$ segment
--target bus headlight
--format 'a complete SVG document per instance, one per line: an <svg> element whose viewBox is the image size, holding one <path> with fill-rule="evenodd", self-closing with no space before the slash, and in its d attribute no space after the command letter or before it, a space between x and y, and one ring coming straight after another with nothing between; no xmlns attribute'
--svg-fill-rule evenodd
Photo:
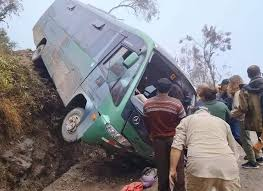
<svg viewBox="0 0 263 191"><path fill-rule="evenodd" d="M131 145L128 140L117 131L111 124L107 123L105 126L105 128L109 135L116 141L123 146L127 147L131 147Z"/></svg>

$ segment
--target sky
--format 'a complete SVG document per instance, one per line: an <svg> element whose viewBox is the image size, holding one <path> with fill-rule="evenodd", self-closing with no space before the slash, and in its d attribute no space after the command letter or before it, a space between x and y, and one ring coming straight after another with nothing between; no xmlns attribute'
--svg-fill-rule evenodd
<svg viewBox="0 0 263 191"><path fill-rule="evenodd" d="M227 53L219 55L217 61L220 66L226 64L231 67L229 71L233 74L239 74L247 81L246 69L249 65L256 64L263 68L263 53L262 49L263 43L263 21L262 23L263 13L262 9L263 5L262 0L174 0L158 0L160 11L160 18L149 23L145 22L142 18L138 18L133 15L126 9L115 10L114 15L121 19L127 24L137 28L143 31L149 35L159 44L174 56L178 50L179 46L178 41L188 34L198 39L201 35L201 29L205 24L212 25L225 32L232 32L232 50ZM34 49L32 33L32 29L34 25L46 9L51 5L54 0L23 0L24 9L19 16L14 16L10 19L8 31L10 38L18 44L18 49L22 49L29 48ZM107 11L121 1L119 0L81 0L82 2L87 3Z"/></svg>

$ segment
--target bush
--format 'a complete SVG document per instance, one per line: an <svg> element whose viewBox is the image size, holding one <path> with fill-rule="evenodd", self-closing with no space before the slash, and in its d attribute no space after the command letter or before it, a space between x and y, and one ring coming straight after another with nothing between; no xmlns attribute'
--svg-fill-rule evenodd
<svg viewBox="0 0 263 191"><path fill-rule="evenodd" d="M53 112L56 108L61 102L57 95L55 90L52 86L45 82L45 80L40 78L38 74L33 68L32 64L29 57L31 55L17 56L17 54L0 54L0 129L0 133L6 137L12 138L18 135L22 132L29 131L36 127L33 125L38 121L35 119L44 117L40 115L45 112ZM27 55L29 52L27 50Z"/></svg>

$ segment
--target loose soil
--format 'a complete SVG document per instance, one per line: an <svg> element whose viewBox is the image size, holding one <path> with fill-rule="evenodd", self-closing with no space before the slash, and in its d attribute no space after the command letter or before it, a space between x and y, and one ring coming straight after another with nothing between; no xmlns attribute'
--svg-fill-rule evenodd
<svg viewBox="0 0 263 191"><path fill-rule="evenodd" d="M74 166L66 173L51 185L44 189L44 191L119 191L125 185L137 180L140 174L137 170L141 168L128 168L117 161L111 161L107 162L103 161L94 161L92 162L82 161L78 164ZM241 184L242 186L241 191L262 191L263 184L262 180L263 174L263 167L260 167L260 169L252 169L254 170L240 168L240 172ZM240 167L245 161L243 159L245 155L241 147L239 147L240 156L239 163ZM157 191L158 184L155 184L152 188L148 189L148 191ZM256 137L254 133L251 133L255 141Z"/></svg>

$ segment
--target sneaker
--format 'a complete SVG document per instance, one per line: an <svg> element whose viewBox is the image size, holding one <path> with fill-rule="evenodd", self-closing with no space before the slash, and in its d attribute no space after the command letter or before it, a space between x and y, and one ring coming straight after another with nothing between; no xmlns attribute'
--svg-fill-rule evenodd
<svg viewBox="0 0 263 191"><path fill-rule="evenodd" d="M263 166L263 157L259 157L261 158L257 158L256 160L259 165Z"/></svg>
<svg viewBox="0 0 263 191"><path fill-rule="evenodd" d="M256 163L249 162L245 163L241 165L243 167L241 168L250 169L258 169L259 167L260 166Z"/></svg>

